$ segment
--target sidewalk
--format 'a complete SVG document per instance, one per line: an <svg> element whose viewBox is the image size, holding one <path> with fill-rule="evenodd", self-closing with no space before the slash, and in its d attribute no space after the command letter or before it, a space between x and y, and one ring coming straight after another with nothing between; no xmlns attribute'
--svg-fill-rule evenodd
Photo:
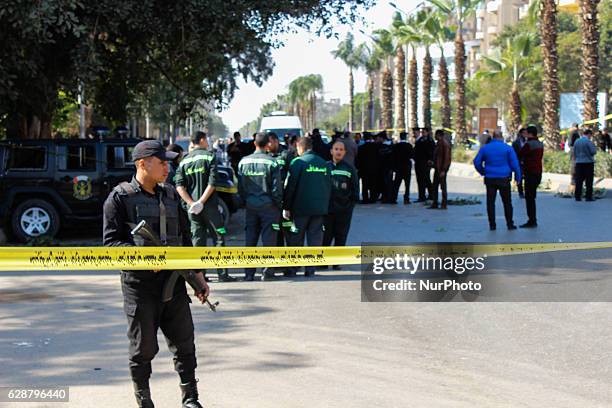
<svg viewBox="0 0 612 408"><path fill-rule="evenodd" d="M477 172L472 164L453 162L450 167L449 174L454 176L472 178L481 178L482 176ZM542 184L546 184L547 180L550 180L551 184L551 189L555 191L560 189L562 190L566 190L570 181L570 176L566 174L547 173L543 173L542 180ZM599 178L595 177L595 186L601 188L612 189L612 178L605 178L598 182Z"/></svg>

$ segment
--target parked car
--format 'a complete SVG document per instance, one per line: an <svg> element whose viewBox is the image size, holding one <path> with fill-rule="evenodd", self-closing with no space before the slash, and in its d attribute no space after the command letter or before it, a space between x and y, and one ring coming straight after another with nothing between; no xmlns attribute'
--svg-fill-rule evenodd
<svg viewBox="0 0 612 408"><path fill-rule="evenodd" d="M0 141L0 227L10 231L18 241L25 242L39 236L55 236L63 225L75 224L84 221L102 221L102 205L110 191L121 182L130 180L134 173L134 165L131 159L132 149L141 139L106 139L102 141L75 139L56 139L54 140L10 140ZM235 200L229 192L230 200Z"/></svg>

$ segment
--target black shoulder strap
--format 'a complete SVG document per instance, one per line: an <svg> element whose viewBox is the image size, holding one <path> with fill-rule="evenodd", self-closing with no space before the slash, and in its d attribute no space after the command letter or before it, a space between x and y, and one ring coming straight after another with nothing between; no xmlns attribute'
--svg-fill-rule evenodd
<svg viewBox="0 0 612 408"><path fill-rule="evenodd" d="M128 182L123 182L118 185L117 185L116 189L120 192L129 195L131 195L136 193L136 191L132 185Z"/></svg>

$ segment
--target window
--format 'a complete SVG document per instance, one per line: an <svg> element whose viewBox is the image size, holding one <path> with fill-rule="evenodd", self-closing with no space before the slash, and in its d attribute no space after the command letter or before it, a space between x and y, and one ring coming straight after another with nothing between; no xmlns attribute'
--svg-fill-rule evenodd
<svg viewBox="0 0 612 408"><path fill-rule="evenodd" d="M7 170L46 170L46 147L30 146L10 146L8 150Z"/></svg>
<svg viewBox="0 0 612 408"><path fill-rule="evenodd" d="M108 169L123 169L131 167L135 164L131 161L133 146L107 146L106 156L107 164Z"/></svg>
<svg viewBox="0 0 612 408"><path fill-rule="evenodd" d="M60 170L75 171L73 170L84 171L96 171L96 150L94 146L74 146L68 145L66 146L60 146L58 161L58 166Z"/></svg>

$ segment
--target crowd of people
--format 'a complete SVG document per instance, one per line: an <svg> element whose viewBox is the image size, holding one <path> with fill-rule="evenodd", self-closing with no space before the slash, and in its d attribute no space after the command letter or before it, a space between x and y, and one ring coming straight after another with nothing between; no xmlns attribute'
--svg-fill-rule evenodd
<svg viewBox="0 0 612 408"><path fill-rule="evenodd" d="M418 202L432 201L430 208L447 209L446 175L451 163L451 146L444 131L436 130L434 142L429 128L414 128L411 136L414 141L414 148L407 132L400 133L396 144L385 132L352 135L348 132L336 132L330 142L326 143L318 129L303 137L285 134L282 141L274 132L254 134L252 142L244 142L239 132L234 133L232 142L225 147L228 159L237 176L239 194L245 207L245 246L256 246L260 239L264 246L302 246L306 243L310 246L344 246L347 241L354 206L359 202L366 204L380 202L384 204L396 204L402 182L404 186L403 204L410 204L410 180L414 160L418 189ZM208 135L197 131L190 141L190 151L186 154L178 144L168 145L167 150L177 153L176 157L169 165L168 183L174 184L183 201L191 226L192 242L194 246L205 246L209 237L215 245L224 245L225 226L219 213L215 191L215 176L218 158L209 148ZM277 279L273 269L264 269L261 274L261 280ZM219 280L224 281L236 280L225 270L219 270ZM255 271L249 268L245 273L245 281L255 280ZM288 277L296 276L296 268L287 268L281 272ZM305 267L304 276L312 276L315 270ZM442 196L438 203L438 192L441 188Z"/></svg>
<svg viewBox="0 0 612 408"><path fill-rule="evenodd" d="M404 187L403 204L411 204L410 184L413 166L417 185L416 202L431 202L428 209L448 209L447 174L452 161L451 144L445 130L436 130L433 139L429 128L413 128L411 134L401 131L396 141L384 131L377 133L362 133L336 132L329 143L325 143L319 130L315 129L304 137L286 134L281 137L274 133L254 133L252 142L244 142L239 132L234 133L232 143L217 147L226 149L228 160L237 175L239 194L246 208L245 241L246 246L256 246L260 239L264 246L295 246L346 245L354 204L397 204L400 188ZM513 173L520 198L525 199L528 220L520 228L534 228L538 226L536 206L537 190L542 181L544 145L538 138L537 128L532 125L520 129L511 145L506 144L501 131L487 132L480 138L480 148L474 160L475 169L483 176L486 188L487 208L490 230L496 230L495 203L498 191L502 201L508 230L515 229L511 196L511 185ZM205 245L209 235L216 245L224 245L225 226L218 212L214 190L216 167L219 157L208 150L208 136L198 131L191 141L190 152L184 159L180 146L171 144L167 149L180 154L170 165L169 182L174 183L188 210L194 245ZM573 132L569 141L575 198L582 201L583 185L586 185L586 201L593 201L594 156L597 150L591 129ZM263 281L277 278L272 268L262 271ZM236 280L225 271L219 270L219 278L223 281ZM245 280L254 280L256 271L246 270ZM284 276L295 276L295 267L283 271ZM305 276L313 276L313 269L305 269Z"/></svg>

